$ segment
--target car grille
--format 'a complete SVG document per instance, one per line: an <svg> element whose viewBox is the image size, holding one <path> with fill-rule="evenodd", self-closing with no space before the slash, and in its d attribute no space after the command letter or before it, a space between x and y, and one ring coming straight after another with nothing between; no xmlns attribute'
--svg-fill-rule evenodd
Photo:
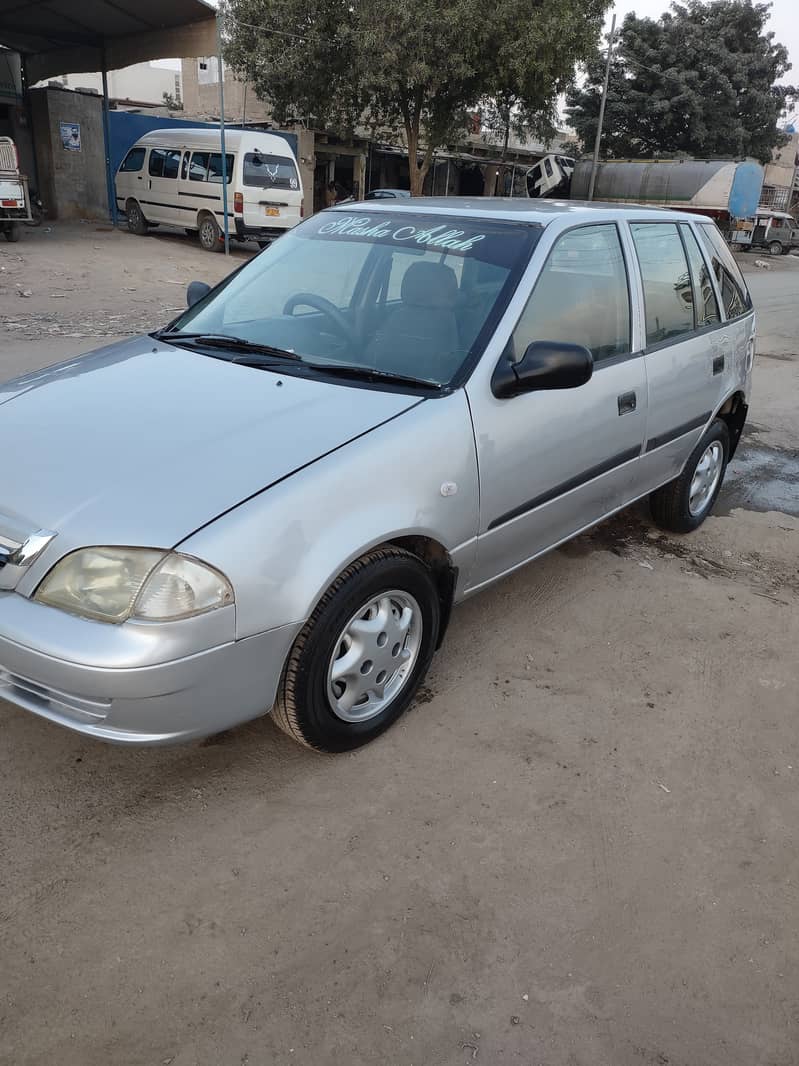
<svg viewBox="0 0 799 1066"><path fill-rule="evenodd" d="M111 699L89 699L68 694L46 686L8 670L0 666L0 697L35 712L68 717L81 722L94 722L103 720L107 715L111 706Z"/></svg>

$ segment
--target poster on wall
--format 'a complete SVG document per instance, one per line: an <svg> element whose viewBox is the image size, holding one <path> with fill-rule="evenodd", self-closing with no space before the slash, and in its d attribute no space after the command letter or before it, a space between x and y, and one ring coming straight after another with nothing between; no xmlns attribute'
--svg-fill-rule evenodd
<svg viewBox="0 0 799 1066"><path fill-rule="evenodd" d="M63 149L71 151L81 151L81 139L80 124L74 123L60 122L60 132Z"/></svg>

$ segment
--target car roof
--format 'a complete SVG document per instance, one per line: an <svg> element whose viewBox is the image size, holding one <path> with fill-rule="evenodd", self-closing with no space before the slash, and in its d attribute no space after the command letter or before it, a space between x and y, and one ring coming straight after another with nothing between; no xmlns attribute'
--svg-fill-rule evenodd
<svg viewBox="0 0 799 1066"><path fill-rule="evenodd" d="M221 142L220 130L211 128L171 127L153 130L141 137L135 144L142 146L153 146L178 148L207 147L219 146ZM236 151L245 140L247 149L257 148L260 144L264 151L269 153L277 151L287 155L293 154L289 143L281 136L258 130L234 130L225 128L226 151Z"/></svg>
<svg viewBox="0 0 799 1066"><path fill-rule="evenodd" d="M490 197L429 197L403 198L389 208L392 212L419 213L432 213L535 223L545 227L559 217L568 216L574 221L601 221L625 216L662 221L670 219L712 221L709 216L664 208L626 203ZM363 201L356 204L341 204L329 209L335 211L387 211L384 201Z"/></svg>

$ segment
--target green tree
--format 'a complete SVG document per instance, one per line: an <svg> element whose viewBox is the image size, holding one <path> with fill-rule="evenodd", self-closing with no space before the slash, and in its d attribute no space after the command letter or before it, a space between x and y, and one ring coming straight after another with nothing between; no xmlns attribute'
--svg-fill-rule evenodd
<svg viewBox="0 0 799 1066"><path fill-rule="evenodd" d="M765 29L771 4L743 0L688 0L671 4L671 10L654 20L629 14L622 24L613 58L603 134L603 154L610 158L684 154L702 157L753 157L767 163L775 146L785 142L777 127L781 112L796 95L796 88L775 84L790 68L786 49ZM595 138L605 61L598 53L586 66L587 80L567 94L567 114L585 148L590 150Z"/></svg>
<svg viewBox="0 0 799 1066"><path fill-rule="evenodd" d="M270 104L277 122L297 120L346 135L363 126L387 136L402 135L409 152L412 193L419 195L436 149L459 140L469 125L469 111L487 97L501 99L507 115L523 116L526 124L550 122L557 96L573 74L575 63L593 53L608 0L497 0L489 10L481 0L406 0L393 4L373 0L225 0L225 58L239 76L252 82L259 96Z"/></svg>

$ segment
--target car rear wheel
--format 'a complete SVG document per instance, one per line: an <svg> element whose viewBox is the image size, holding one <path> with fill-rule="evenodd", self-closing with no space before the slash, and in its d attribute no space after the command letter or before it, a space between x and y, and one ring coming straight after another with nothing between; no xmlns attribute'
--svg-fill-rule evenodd
<svg viewBox="0 0 799 1066"><path fill-rule="evenodd" d="M679 477L656 491L649 497L652 516L657 524L668 531L684 533L693 531L700 526L712 509L722 485L729 456L730 440L728 426L720 419L716 419L698 442Z"/></svg>
<svg viewBox="0 0 799 1066"><path fill-rule="evenodd" d="M213 216L207 214L202 217L199 224L199 240L202 248L207 251L216 252L223 251L224 245L223 245L221 229Z"/></svg>
<svg viewBox="0 0 799 1066"><path fill-rule="evenodd" d="M20 240L21 230L19 223L13 222L6 225L3 231L6 240L11 243L15 243Z"/></svg>
<svg viewBox="0 0 799 1066"><path fill-rule="evenodd" d="M318 751L332 753L354 750L380 735L407 709L427 670L437 643L440 621L440 606L437 588L429 568L416 556L395 547L373 551L348 567L328 589L295 642L285 668L273 714L276 724L293 739Z"/></svg>
<svg viewBox="0 0 799 1066"><path fill-rule="evenodd" d="M139 204L135 199L129 199L126 204L127 227L130 232L136 235L146 235L148 232L148 226L147 221Z"/></svg>
<svg viewBox="0 0 799 1066"><path fill-rule="evenodd" d="M769 251L772 256L778 256L783 254L783 244L779 241L772 241L769 245Z"/></svg>

